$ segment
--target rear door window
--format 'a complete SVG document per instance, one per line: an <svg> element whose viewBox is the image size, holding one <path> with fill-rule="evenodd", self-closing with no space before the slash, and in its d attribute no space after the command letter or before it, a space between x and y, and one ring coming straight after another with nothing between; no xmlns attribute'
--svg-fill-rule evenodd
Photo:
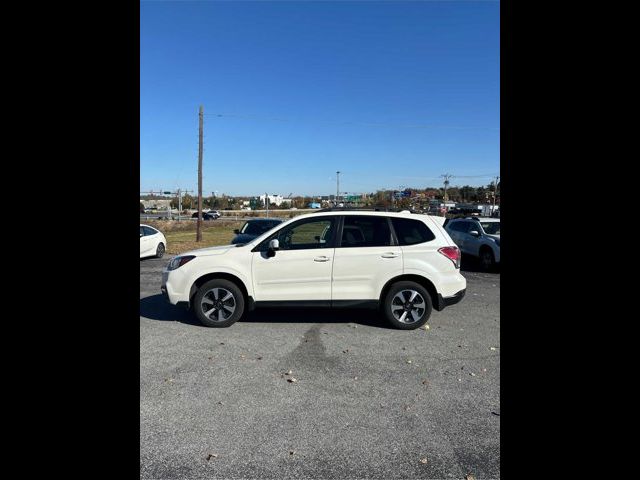
<svg viewBox="0 0 640 480"><path fill-rule="evenodd" d="M346 248L353 247L367 247L388 246L392 245L392 237L387 217L369 216L350 216L344 216L344 219L340 247Z"/></svg>
<svg viewBox="0 0 640 480"><path fill-rule="evenodd" d="M400 245L403 246L411 245L428 242L435 239L435 235L434 234L425 223L419 220L400 218L392 218L391 221ZM451 225L453 228L454 224Z"/></svg>
<svg viewBox="0 0 640 480"><path fill-rule="evenodd" d="M449 229L460 232L465 233L469 230L469 226L470 226L469 222L463 221L458 221L456 222L451 222L448 227Z"/></svg>

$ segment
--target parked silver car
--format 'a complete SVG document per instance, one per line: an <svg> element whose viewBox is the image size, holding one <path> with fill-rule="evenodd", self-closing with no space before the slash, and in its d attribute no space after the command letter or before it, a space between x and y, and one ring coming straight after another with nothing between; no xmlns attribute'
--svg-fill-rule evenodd
<svg viewBox="0 0 640 480"><path fill-rule="evenodd" d="M482 266L485 270L491 270L496 264L500 263L500 218L492 218L472 217L470 218L461 218L448 220L445 224L445 229L452 239L461 250L463 254L470 255L479 258Z"/></svg>

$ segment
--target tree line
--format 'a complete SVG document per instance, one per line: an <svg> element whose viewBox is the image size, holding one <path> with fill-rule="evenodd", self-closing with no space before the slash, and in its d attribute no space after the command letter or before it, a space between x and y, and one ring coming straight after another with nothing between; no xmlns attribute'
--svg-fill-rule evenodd
<svg viewBox="0 0 640 480"><path fill-rule="evenodd" d="M411 192L411 197L395 199L391 190L380 190L366 194L356 203L360 206L409 207L417 203L423 203L432 200L444 200L445 192L444 187L427 187L422 189L412 188L405 189ZM496 185L492 181L489 185L477 187L467 185L448 187L446 191L447 201L459 203L492 203L494 194L496 195L496 204L500 199L500 182ZM243 206L243 202L248 200L252 197L209 196L211 197L203 197L203 209L223 210L229 208L237 211ZM307 208L310 203L320 202L319 197L307 196L294 196L291 203L284 203L279 207L271 202L269 209L288 209L292 207L300 209ZM186 194L182 198L182 209L189 210L197 209L197 196ZM170 200L171 208L176 209L179 205L179 198L175 196ZM261 201L259 208L264 208ZM141 202L141 212L143 207Z"/></svg>

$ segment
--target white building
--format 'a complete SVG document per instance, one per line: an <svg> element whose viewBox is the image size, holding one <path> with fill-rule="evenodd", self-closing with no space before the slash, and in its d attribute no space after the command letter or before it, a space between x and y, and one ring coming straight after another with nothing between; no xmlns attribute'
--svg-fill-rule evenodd
<svg viewBox="0 0 640 480"><path fill-rule="evenodd" d="M145 209L152 209L167 210L170 206L171 199L164 199L146 200L140 199L140 203L142 203Z"/></svg>
<svg viewBox="0 0 640 480"><path fill-rule="evenodd" d="M287 203L291 204L292 200L288 198L284 198L280 195L275 194L277 195L268 195L269 200L269 204L273 203L277 206L281 206L283 203ZM265 195L261 195L259 198L263 205L265 204Z"/></svg>

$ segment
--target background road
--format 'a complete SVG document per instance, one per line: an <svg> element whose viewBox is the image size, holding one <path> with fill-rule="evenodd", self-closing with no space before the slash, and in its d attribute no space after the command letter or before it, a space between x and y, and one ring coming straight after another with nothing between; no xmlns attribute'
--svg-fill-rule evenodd
<svg viewBox="0 0 640 480"><path fill-rule="evenodd" d="M369 310L303 310L279 309L256 311L226 330L201 327L189 313L165 303L160 295L161 271L169 258L140 260L140 446L142 479L179 478L327 478L426 479L461 478L470 473L477 479L499 478L500 274L478 272L463 260L463 272L469 284L463 302L431 315L429 330L400 331L387 328L385 322ZM291 369L298 382L288 383L284 373Z"/></svg>

